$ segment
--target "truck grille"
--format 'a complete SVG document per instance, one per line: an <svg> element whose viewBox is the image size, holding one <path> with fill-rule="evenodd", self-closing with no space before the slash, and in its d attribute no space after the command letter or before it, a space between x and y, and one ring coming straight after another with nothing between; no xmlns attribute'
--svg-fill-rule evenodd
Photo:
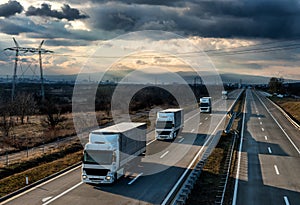
<svg viewBox="0 0 300 205"><path fill-rule="evenodd" d="M102 176L106 176L109 170L107 169L96 169L84 168L83 170L85 171L87 175Z"/></svg>

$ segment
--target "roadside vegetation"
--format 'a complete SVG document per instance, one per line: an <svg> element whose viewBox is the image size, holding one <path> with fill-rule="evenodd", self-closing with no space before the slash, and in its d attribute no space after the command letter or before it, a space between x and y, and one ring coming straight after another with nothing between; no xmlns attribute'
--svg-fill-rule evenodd
<svg viewBox="0 0 300 205"><path fill-rule="evenodd" d="M270 99L278 105L289 114L289 116L299 124L300 124L300 99L290 98L286 98L270 97Z"/></svg>

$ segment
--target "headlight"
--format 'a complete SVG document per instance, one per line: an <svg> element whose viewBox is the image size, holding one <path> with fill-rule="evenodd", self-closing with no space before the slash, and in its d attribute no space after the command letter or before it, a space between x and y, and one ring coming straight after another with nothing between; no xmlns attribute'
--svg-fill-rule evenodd
<svg viewBox="0 0 300 205"><path fill-rule="evenodd" d="M87 179L87 176L86 175L82 175L82 176L83 179Z"/></svg>
<svg viewBox="0 0 300 205"><path fill-rule="evenodd" d="M108 181L111 180L111 176L107 176L104 178Z"/></svg>

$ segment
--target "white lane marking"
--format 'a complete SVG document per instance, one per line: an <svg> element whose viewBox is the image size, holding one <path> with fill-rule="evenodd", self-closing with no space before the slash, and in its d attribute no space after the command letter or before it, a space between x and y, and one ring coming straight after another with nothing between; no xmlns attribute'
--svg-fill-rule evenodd
<svg viewBox="0 0 300 205"><path fill-rule="evenodd" d="M185 139L183 138L178 141L180 143Z"/></svg>
<svg viewBox="0 0 300 205"><path fill-rule="evenodd" d="M188 122L189 120L193 118L201 112L197 112L197 113L190 117L191 118L186 119L184 123Z"/></svg>
<svg viewBox="0 0 300 205"><path fill-rule="evenodd" d="M261 128L263 132L264 132L264 128Z"/></svg>
<svg viewBox="0 0 300 205"><path fill-rule="evenodd" d="M199 125L202 125L203 123L201 121Z"/></svg>
<svg viewBox="0 0 300 205"><path fill-rule="evenodd" d="M127 184L130 185L136 181L142 174L143 176L143 173L138 174L134 179L133 179Z"/></svg>
<svg viewBox="0 0 300 205"><path fill-rule="evenodd" d="M258 119L261 120L260 116Z"/></svg>
<svg viewBox="0 0 300 205"><path fill-rule="evenodd" d="M275 171L278 176L280 174L278 169L277 165L274 165Z"/></svg>
<svg viewBox="0 0 300 205"><path fill-rule="evenodd" d="M272 151L270 147L269 148L268 146L268 151L271 155Z"/></svg>
<svg viewBox="0 0 300 205"><path fill-rule="evenodd" d="M269 137L265 136L265 140L268 140L268 138Z"/></svg>
<svg viewBox="0 0 300 205"><path fill-rule="evenodd" d="M42 204L45 205L46 205L54 201L64 195L76 188L82 184L84 183L82 181L72 187L63 192L50 200L45 203Z"/></svg>
<svg viewBox="0 0 300 205"><path fill-rule="evenodd" d="M47 201L53 197L51 196L49 197L43 198L42 201L43 203Z"/></svg>
<svg viewBox="0 0 300 205"><path fill-rule="evenodd" d="M289 201L287 196L284 196L284 200L286 205L290 205Z"/></svg>
<svg viewBox="0 0 300 205"><path fill-rule="evenodd" d="M282 127L279 123L274 117L272 114L263 102L259 96L255 93L255 94L258 98L267 111L279 127L283 132L290 142L294 147L299 154L300 154L300 150L299 149L291 139L289 136Z"/></svg>
<svg viewBox="0 0 300 205"><path fill-rule="evenodd" d="M192 129L191 132L194 132L195 130L196 129Z"/></svg>
<svg viewBox="0 0 300 205"><path fill-rule="evenodd" d="M262 122L260 122L260 125L262 125Z"/></svg>
<svg viewBox="0 0 300 205"><path fill-rule="evenodd" d="M208 120L208 117L206 117L205 120Z"/></svg>
<svg viewBox="0 0 300 205"><path fill-rule="evenodd" d="M169 153L169 151L167 151L162 155L160 157L161 159Z"/></svg>
<svg viewBox="0 0 300 205"><path fill-rule="evenodd" d="M243 142L244 133L245 125L246 110L247 104L248 93L246 89L246 94L244 107L243 116L241 132L241 136L239 148L238 157L238 165L235 179L234 192L233 200L232 205L236 205L237 199L238 186L239 176L240 169L241 157Z"/></svg>

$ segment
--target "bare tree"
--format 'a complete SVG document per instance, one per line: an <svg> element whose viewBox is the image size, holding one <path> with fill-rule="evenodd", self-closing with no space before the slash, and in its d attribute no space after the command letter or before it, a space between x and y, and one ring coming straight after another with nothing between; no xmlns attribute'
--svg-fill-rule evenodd
<svg viewBox="0 0 300 205"><path fill-rule="evenodd" d="M22 124L24 124L24 120L25 116L27 116L27 120L29 120L29 116L36 113L37 111L37 104L35 100L33 95L29 93L22 92L17 95L14 101L14 102L16 109L16 114L20 117L21 123Z"/></svg>
<svg viewBox="0 0 300 205"><path fill-rule="evenodd" d="M15 123L14 124L13 113L13 106L10 101L5 101L3 99L1 103L0 101L0 130L5 138L6 139L8 139L12 130L13 130Z"/></svg>
<svg viewBox="0 0 300 205"><path fill-rule="evenodd" d="M50 101L47 102L46 101L42 109L46 116L42 121L43 126L49 128L49 130L55 130L59 124L65 121L66 119L65 117L61 115L60 109L57 105Z"/></svg>

